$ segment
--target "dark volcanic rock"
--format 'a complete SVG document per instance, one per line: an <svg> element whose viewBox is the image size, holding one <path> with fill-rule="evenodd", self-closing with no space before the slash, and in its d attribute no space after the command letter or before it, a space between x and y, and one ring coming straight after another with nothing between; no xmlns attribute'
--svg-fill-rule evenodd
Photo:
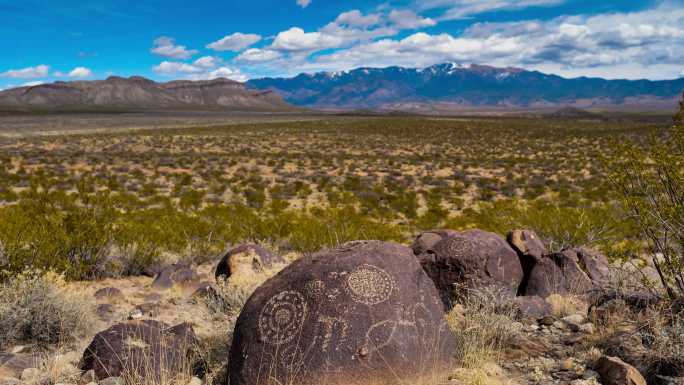
<svg viewBox="0 0 684 385"><path fill-rule="evenodd" d="M434 252L434 247L438 242L447 237L452 236L458 235L458 231L448 230L432 230L426 231L418 235L411 246L413 250L414 254L419 255L426 253Z"/></svg>
<svg viewBox="0 0 684 385"><path fill-rule="evenodd" d="M410 249L400 245L376 241L357 241L298 260L259 287L245 305L237 321L230 356L230 385L273 384L312 384L361 383L408 377L413 378L432 373L450 362L455 349L454 339L445 321L444 312L432 281L420 267Z"/></svg>
<svg viewBox="0 0 684 385"><path fill-rule="evenodd" d="M423 253L418 255L421 265L434 282L446 307L450 307L455 298L455 290L457 286L465 286L469 288L479 288L493 286L502 288L510 292L511 296L515 295L523 279L523 270L518 256L503 238L495 234L478 230L471 230L462 232L444 232L442 238Z"/></svg>
<svg viewBox="0 0 684 385"><path fill-rule="evenodd" d="M178 263L166 267L157 275L152 284L152 287L158 289L169 289L175 284L181 284L197 280L197 276L189 264L183 263Z"/></svg>
<svg viewBox="0 0 684 385"><path fill-rule="evenodd" d="M546 248L538 236L534 231L526 230L513 230L508 234L507 239L508 242L519 255L529 257L536 261L540 260L547 252Z"/></svg>
<svg viewBox="0 0 684 385"><path fill-rule="evenodd" d="M228 251L226 255L221 260L217 266L215 274L216 278L226 279L230 278L233 274L239 274L244 271L249 272L255 271L271 266L275 263L285 263L284 259L280 256L273 253L259 245L253 244L243 244Z"/></svg>
<svg viewBox="0 0 684 385"><path fill-rule="evenodd" d="M552 306L544 299L538 296L522 296L514 298L514 301L523 317L537 318L541 318L545 316L551 315L553 312Z"/></svg>
<svg viewBox="0 0 684 385"><path fill-rule="evenodd" d="M609 278L609 266L607 258L599 252L587 248L581 247L568 249L543 257L535 262L528 275L525 279L524 288L520 291L526 295L538 295L544 297L554 293L563 294L569 293L578 294L587 294L594 290L602 288L607 282Z"/></svg>
<svg viewBox="0 0 684 385"><path fill-rule="evenodd" d="M102 379L110 377L130 377L158 381L162 379L172 381L181 371L187 369L187 363L195 361L197 339L191 326L187 324L181 324L171 327L161 322L150 320L132 321L115 325L97 334L84 353L81 364L81 369L85 371L94 370L97 378ZM202 366L197 364L198 369Z"/></svg>

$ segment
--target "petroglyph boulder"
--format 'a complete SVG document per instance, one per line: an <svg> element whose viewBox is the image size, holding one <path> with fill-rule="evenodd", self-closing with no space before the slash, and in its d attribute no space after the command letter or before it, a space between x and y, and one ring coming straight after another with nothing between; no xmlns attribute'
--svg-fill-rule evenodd
<svg viewBox="0 0 684 385"><path fill-rule="evenodd" d="M446 307L450 308L454 301L456 288L461 286L473 289L489 286L502 287L514 297L523 279L523 271L518 255L500 235L479 230L471 230L462 232L445 231L441 232L443 238L429 247L417 249L414 242L414 253L426 250L422 253L417 253L418 258L424 269L434 282ZM425 238L424 233L418 238Z"/></svg>
<svg viewBox="0 0 684 385"><path fill-rule="evenodd" d="M215 275L217 279L227 279L234 275L240 275L251 274L255 271L269 267L276 263L284 263L284 259L280 256L275 254L259 245L253 244L242 244L228 251L218 264L216 270Z"/></svg>
<svg viewBox="0 0 684 385"><path fill-rule="evenodd" d="M363 383L401 378L410 378L433 374L449 363L453 356L455 344L444 318L444 312L437 292L431 280L424 272L410 249L400 245L376 241L360 241L351 243L298 260L259 287L245 305L237 321L230 356L230 385L273 384L310 384Z"/></svg>

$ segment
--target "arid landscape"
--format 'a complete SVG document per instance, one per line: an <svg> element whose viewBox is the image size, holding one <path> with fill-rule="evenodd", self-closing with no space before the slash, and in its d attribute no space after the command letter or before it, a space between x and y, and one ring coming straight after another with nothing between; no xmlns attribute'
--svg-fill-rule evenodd
<svg viewBox="0 0 684 385"><path fill-rule="evenodd" d="M132 1L0 0L0 297L0 385L684 385L684 0L372 0Z"/></svg>
<svg viewBox="0 0 684 385"><path fill-rule="evenodd" d="M601 380L622 368L602 355L618 356L638 368L651 384L673 375L679 367L678 317L657 292L661 285L637 224L631 222L612 181L611 166L625 156L619 141L647 147L652 134L671 128L669 117L563 116L553 117L468 117L256 116L233 117L229 122L182 128L145 126L145 117L133 130L125 120L117 125L108 116L63 116L65 126L72 118L74 130L41 130L10 116L0 146L2 153L0 230L6 279L0 298L2 348L0 374L5 384L154 384L223 383L231 375L230 348L240 313L254 289L294 261L317 260L336 250L376 249L356 256L362 261L387 253L409 259L381 270L420 266L435 283L433 312L446 306L445 322L453 337L448 367L421 367L420 379L392 368L393 378L382 375L382 366L369 373L382 383L469 384L619 384ZM328 342L348 350L358 325L326 324ZM265 383L298 383L308 377L271 367ZM167 333L170 324L191 327L191 340ZM478 262L458 261L462 254L503 266L495 270ZM391 277L389 294L413 289ZM413 249L388 243L339 246L366 239L405 244ZM445 241L458 242L458 249L440 249ZM107 337L95 333L121 324ZM625 346L627 334L643 342ZM92 351L99 355L95 363L87 356ZM441 227L455 232L428 232Z"/></svg>

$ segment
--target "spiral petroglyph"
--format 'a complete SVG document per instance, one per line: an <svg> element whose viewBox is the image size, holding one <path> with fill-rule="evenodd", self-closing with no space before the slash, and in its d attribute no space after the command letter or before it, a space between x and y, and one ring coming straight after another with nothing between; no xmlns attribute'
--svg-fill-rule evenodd
<svg viewBox="0 0 684 385"><path fill-rule="evenodd" d="M265 342L275 345L280 345L289 342L297 335L301 328L306 316L307 307L305 299L303 295L296 291L283 291L270 299L262 309L259 319L258 325L260 334Z"/></svg>
<svg viewBox="0 0 684 385"><path fill-rule="evenodd" d="M363 303L369 305L376 305L387 300L396 286L396 284L392 276L382 269L372 265L365 264L358 267L347 276L346 283L349 294L355 302Z"/></svg>

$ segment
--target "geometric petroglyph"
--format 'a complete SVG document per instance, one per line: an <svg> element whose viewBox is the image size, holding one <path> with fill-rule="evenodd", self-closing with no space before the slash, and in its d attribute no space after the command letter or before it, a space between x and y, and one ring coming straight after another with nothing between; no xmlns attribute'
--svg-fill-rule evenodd
<svg viewBox="0 0 684 385"><path fill-rule="evenodd" d="M383 302L387 300L396 286L396 284L392 276L383 270L375 266L367 264L363 264L350 273L346 280L347 288L350 295L355 302L363 303L369 305L375 305Z"/></svg>
<svg viewBox="0 0 684 385"><path fill-rule="evenodd" d="M305 291L308 296L313 299L320 298L324 294L326 287L325 283L320 280L311 280L305 284Z"/></svg>
<svg viewBox="0 0 684 385"><path fill-rule="evenodd" d="M468 238L464 237L457 236L455 237L448 237L444 242L444 249L440 251L447 253L447 255L460 258L464 258L472 254L473 248L473 244Z"/></svg>
<svg viewBox="0 0 684 385"><path fill-rule="evenodd" d="M306 316L307 306L305 299L298 291L283 291L270 299L262 309L259 319L258 326L260 334L265 342L275 345L280 345L291 341L299 332L304 322Z"/></svg>

